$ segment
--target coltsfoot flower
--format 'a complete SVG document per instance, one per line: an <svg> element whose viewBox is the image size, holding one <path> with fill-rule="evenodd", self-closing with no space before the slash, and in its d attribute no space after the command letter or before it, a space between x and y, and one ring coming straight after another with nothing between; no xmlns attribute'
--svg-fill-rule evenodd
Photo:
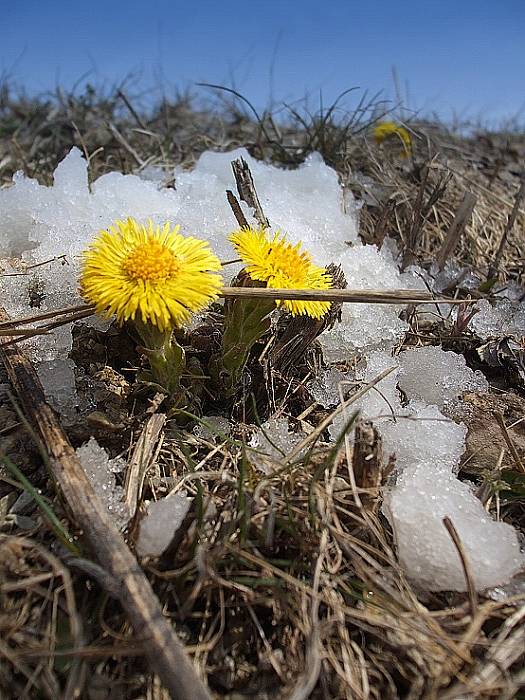
<svg viewBox="0 0 525 700"><path fill-rule="evenodd" d="M312 261L312 257L307 251L301 250L301 243L294 245L287 241L285 236L277 232L271 238L265 229L242 228L232 233L229 238L245 265L246 270L252 279L265 282L269 288L281 289L326 290L332 288L332 279L325 269L317 266ZM307 315L316 319L322 318L330 309L330 302L278 300L276 304L285 308L293 315Z"/></svg>
<svg viewBox="0 0 525 700"><path fill-rule="evenodd" d="M404 155L410 156L412 148L412 142L410 134L406 128L391 121L386 121L376 125L373 130L373 137L377 144L381 144L387 139L394 137L401 141L404 151Z"/></svg>
<svg viewBox="0 0 525 700"><path fill-rule="evenodd" d="M106 317L115 315L119 323L134 319L155 326L161 331L181 326L189 321L192 313L201 310L218 297L218 292L222 285L222 277L217 273L221 268L220 260L212 253L207 242L191 237L184 237L179 232L180 227L167 223L162 226L155 226L151 221L145 226L131 218L124 221L119 220L107 230L103 230L84 253L80 283L82 296L89 302L94 304L98 313Z"/></svg>

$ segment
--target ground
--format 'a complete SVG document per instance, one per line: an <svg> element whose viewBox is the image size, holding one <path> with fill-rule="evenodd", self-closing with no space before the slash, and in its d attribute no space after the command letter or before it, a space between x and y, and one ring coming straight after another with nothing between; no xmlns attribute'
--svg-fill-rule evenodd
<svg viewBox="0 0 525 700"><path fill-rule="evenodd" d="M164 556L141 564L198 671L219 698L513 698L525 688L523 615L525 594L491 596L425 592L414 588L397 565L392 534L380 510L381 490L389 468L379 459L372 431L348 454L327 444L311 460L298 459L262 482L238 445L246 435L242 419L230 441L195 430L191 417L185 425L170 419L152 448L158 455L142 486L142 500L162 496L175 479L183 479L193 505ZM365 202L359 216L363 241L381 244L385 235L396 237L408 262L428 266L439 258L447 233L467 190L477 197L475 213L452 250L459 263L483 274L488 283L474 291L478 296L488 296L494 281L524 283L522 245L525 217L523 201L517 203L512 230L505 232L518 194L525 147L525 134L517 128L493 133L460 125L453 127L405 115L414 151L408 158L396 141L375 146L371 131L380 106L363 102L357 109L291 110L255 117L243 101L233 98L199 108L189 97L163 103L154 112L141 111L123 89L104 95L90 88L78 96L59 93L44 100L19 97L6 86L0 94L0 178L6 185L18 168L44 182L73 144L81 147L89 161L91 178L115 168L126 172L154 164L169 172L175 163L190 167L203 150L247 146L252 155L286 167L298 165L310 151L319 151L340 175L341 182ZM0 446L5 465L0 471L0 696L93 699L168 698L143 653L148 641L136 636L124 612L90 562L94 558L46 467L46 446L39 452L0 365ZM484 372L494 387L489 395L470 395L465 420L470 430L461 475L483 489L488 506L521 530L525 530L525 486L517 464L525 460L523 355L504 351L480 357L481 341L465 328L438 317L420 323L414 316L405 344L437 344L464 354L469 365ZM125 366L139 367L142 360L132 339L112 328L108 334L78 326L73 354L94 404L86 419L66 427L75 448L91 434L112 454L130 455L154 410L155 396L138 391ZM330 413L313 406L300 380L320 361L314 343L304 359L303 374L274 378L278 405L310 431ZM374 457L372 474L360 471L367 498L359 508L345 480L350 460L358 471L365 453ZM59 540L65 531L73 534L81 551L80 563ZM213 341L213 322L206 337L190 337L196 356ZM509 449L496 414L513 426L514 455ZM36 490L57 517L58 527L33 499ZM23 473L33 490L23 490L13 464ZM271 410L264 398L256 406L263 420ZM447 293L466 294L457 279ZM240 420L254 408L236 405ZM133 546L135 533L132 527L126 537ZM264 387L268 378L254 377Z"/></svg>

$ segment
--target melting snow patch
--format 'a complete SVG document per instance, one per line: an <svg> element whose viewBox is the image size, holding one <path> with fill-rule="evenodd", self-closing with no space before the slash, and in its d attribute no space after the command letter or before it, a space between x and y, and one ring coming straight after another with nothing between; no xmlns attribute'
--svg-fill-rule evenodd
<svg viewBox="0 0 525 700"><path fill-rule="evenodd" d="M14 276L0 276L2 303L13 318L79 303L78 282L80 255L98 231L129 215L142 222L181 224L181 232L207 238L216 254L225 261L234 257L227 235L236 226L224 192L232 186L231 160L243 156L250 165L261 202L274 230L286 232L293 244L302 240L317 264L340 263L351 288L365 289L424 288L429 275L415 268L400 273L395 246L387 241L382 249L359 243L355 201L347 191L345 212L337 174L315 154L296 170L284 170L253 160L244 149L222 154L204 153L192 171L175 170L176 190L160 187L164 172L147 170L142 177L115 172L104 175L88 186L87 163L76 148L56 168L52 188L17 173L12 186L0 190L0 256L21 258L3 264L3 272L21 272L28 266L58 257L55 261ZM366 359L357 379L365 384L390 366L394 371L350 409L374 421L382 435L385 454L396 453L399 479L387 497L388 512L397 538L401 561L408 575L423 586L464 590L464 581L455 551L441 521L444 514L449 514L466 546L478 589L504 582L520 565L516 534L511 527L492 521L469 489L454 477L463 450L466 429L442 415L464 390L484 390L487 382L466 367L461 357L435 348L408 350L395 359L391 353L408 328L399 315L403 307L366 304L345 304L340 325L320 337L326 362L347 361L357 354ZM67 358L71 347L71 330L65 327L53 335L26 340L52 403L66 415L73 411L76 403L72 362ZM128 514L122 501L122 490L115 481L116 464L93 439L77 451L90 479L120 527L126 526ZM253 435L250 456L256 466L267 473L297 446L301 439L284 418L272 419ZM478 302L480 311L472 320L472 329L480 336L524 333L525 306L513 291L493 307L485 301ZM141 527L140 551L152 555L171 539L187 503L172 495L152 505ZM338 403L338 386L343 375L332 368L310 383L310 392L326 408ZM441 288L463 271L451 266L434 283ZM342 415L330 428L333 439L339 435L346 419ZM403 407L398 383L410 401ZM248 221L252 215L241 202Z"/></svg>
<svg viewBox="0 0 525 700"><path fill-rule="evenodd" d="M396 358L391 357L389 352L375 350L369 353L366 362L366 367L360 370L357 376L357 381L364 385L375 379L384 370L392 368L392 372L383 379L371 389L360 399L349 406L347 410L336 416L329 428L330 439L337 440L355 412L359 410L361 418L372 420L377 424L395 414L401 410L400 397L397 385L399 371Z"/></svg>
<svg viewBox="0 0 525 700"><path fill-rule="evenodd" d="M523 335L525 331L525 302L517 302L506 299L502 299L493 306L486 300L479 301L476 306L479 312L475 314L470 323L470 327L480 338L485 339L496 336L514 335L519 336Z"/></svg>
<svg viewBox="0 0 525 700"><path fill-rule="evenodd" d="M340 401L340 391L344 395L348 390L350 383L351 375L347 373L342 372L335 367L328 367L320 371L317 376L306 384L306 387L316 402L321 406L326 408L336 406Z"/></svg>
<svg viewBox="0 0 525 700"><path fill-rule="evenodd" d="M280 417L268 420L255 430L249 443L250 447L255 448L249 451L249 456L250 462L260 470L266 474L270 474L278 469L279 465L292 451L301 441L302 437L296 432L291 432L286 418Z"/></svg>
<svg viewBox="0 0 525 700"><path fill-rule="evenodd" d="M429 346L409 350L402 353L398 356L400 367L399 387L403 390L410 399L417 399L437 406L441 411L456 406L459 396L467 391L474 392L484 392L488 390L488 383L481 372L472 370L467 366L463 356L452 352L443 351L440 347Z"/></svg>
<svg viewBox="0 0 525 700"><path fill-rule="evenodd" d="M140 524L140 529L136 547L137 554L141 557L156 557L161 556L171 543L175 534L180 527L190 508L192 501L184 491L163 498L158 501L149 503L147 512Z"/></svg>
<svg viewBox="0 0 525 700"><path fill-rule="evenodd" d="M386 457L393 454L396 458L396 465L398 469L404 469L421 461L432 463L432 468L436 473L442 470L452 471L458 467L464 449L467 430L463 424L458 424L443 415L437 407L420 402L413 401L399 413L396 420L389 420L377 425L383 440L383 450Z"/></svg>
<svg viewBox="0 0 525 700"><path fill-rule="evenodd" d="M209 441L220 440L222 435L226 436L230 434L232 427L230 422L227 418L219 416L202 416L201 422L196 425L193 430L194 435Z"/></svg>
<svg viewBox="0 0 525 700"><path fill-rule="evenodd" d="M95 438L91 437L89 441L75 451L88 478L96 493L114 520L118 528L122 530L126 527L130 516L127 506L122 500L124 493L122 487L116 484L115 474L123 471L127 462L121 458L110 459L105 449L98 444Z"/></svg>
<svg viewBox="0 0 525 700"><path fill-rule="evenodd" d="M458 533L473 573L476 589L481 590L504 583L525 564L516 533L511 526L492 520L467 484L461 482L449 471L436 469L433 461L422 461L406 469L399 479L395 489L385 499L385 509L392 523L397 543L400 562L410 577L427 590L466 590L466 580L458 553L442 521L446 515L450 518Z"/></svg>

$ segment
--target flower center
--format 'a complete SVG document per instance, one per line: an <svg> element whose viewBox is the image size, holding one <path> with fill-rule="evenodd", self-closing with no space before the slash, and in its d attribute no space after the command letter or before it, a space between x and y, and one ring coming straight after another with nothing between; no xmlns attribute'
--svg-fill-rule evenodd
<svg viewBox="0 0 525 700"><path fill-rule="evenodd" d="M122 265L124 271L129 278L133 280L154 281L165 280L175 275L181 268L181 263L173 253L156 240L149 240L139 245L131 252L127 256Z"/></svg>
<svg viewBox="0 0 525 700"><path fill-rule="evenodd" d="M268 262L268 266L272 276L281 276L290 280L300 279L308 262L308 256L297 252L292 246L287 246L283 249L279 250L274 249L270 250Z"/></svg>

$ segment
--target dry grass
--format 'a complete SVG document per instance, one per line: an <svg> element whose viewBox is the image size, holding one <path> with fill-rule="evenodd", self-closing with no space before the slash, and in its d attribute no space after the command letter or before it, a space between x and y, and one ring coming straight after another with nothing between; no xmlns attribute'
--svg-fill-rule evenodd
<svg viewBox="0 0 525 700"><path fill-rule="evenodd" d="M361 446L342 443L333 448L322 440L329 415L311 402L303 384L313 362L307 362L297 375L272 377L273 410L285 412L301 434L308 453L269 463L266 477L253 467L245 444L249 429L239 421L233 436L197 437L191 421L182 426L169 416L149 452L156 455L141 486L137 475L128 486L141 503L184 488L194 500L192 508L166 555L142 564L161 603L201 673L217 697L240 698L513 698L525 687L525 594L497 600L460 594L431 594L415 590L397 565L391 532L380 511L381 488L389 467L378 462L376 480L355 479ZM381 242L385 235L397 237L404 246L406 260L428 265L436 260L466 190L477 196L474 215L456 244L458 259L486 275L495 258L520 186L519 160L525 152L525 136L519 133L481 133L467 138L434 123L413 120L408 124L414 139L414 158L402 161L394 148L378 149L371 141L369 124L387 110L375 98L347 112L290 109L256 118L236 102L225 102L215 111L194 109L187 97L145 115L121 90L102 97L95 91L40 100L16 99L5 86L0 99L0 176L6 184L17 168L45 181L73 143L82 148L90 160L90 178L114 169L130 171L150 165L191 165L202 150L247 145L254 155L291 167L316 149L339 171L343 183L367 201L360 214L363 239ZM0 397L0 446L48 501L63 526L76 533L80 556L67 552L44 516L6 468L0 472L0 695L7 698L167 698L143 657L148 640L136 635L115 599L106 572L97 566L56 490L15 406L5 392ZM133 393L133 376L121 369L140 361L125 337L79 328L74 353L96 408L69 432L75 445L92 433L113 454L122 453L141 472L133 452L148 420L161 411L157 399ZM441 343L464 351L471 362L475 339L437 314L432 323L413 314L407 343ZM523 254L518 241L525 225L525 209L521 205L498 264L499 279L523 280ZM517 490L512 501L494 489L492 503L500 508L502 518L524 527L524 499ZM502 371L497 379L504 390L519 389ZM513 456L506 452L502 465L511 468ZM132 546L137 528L131 528L127 538ZM519 435L523 422L508 433ZM483 474L468 474L482 483Z"/></svg>

